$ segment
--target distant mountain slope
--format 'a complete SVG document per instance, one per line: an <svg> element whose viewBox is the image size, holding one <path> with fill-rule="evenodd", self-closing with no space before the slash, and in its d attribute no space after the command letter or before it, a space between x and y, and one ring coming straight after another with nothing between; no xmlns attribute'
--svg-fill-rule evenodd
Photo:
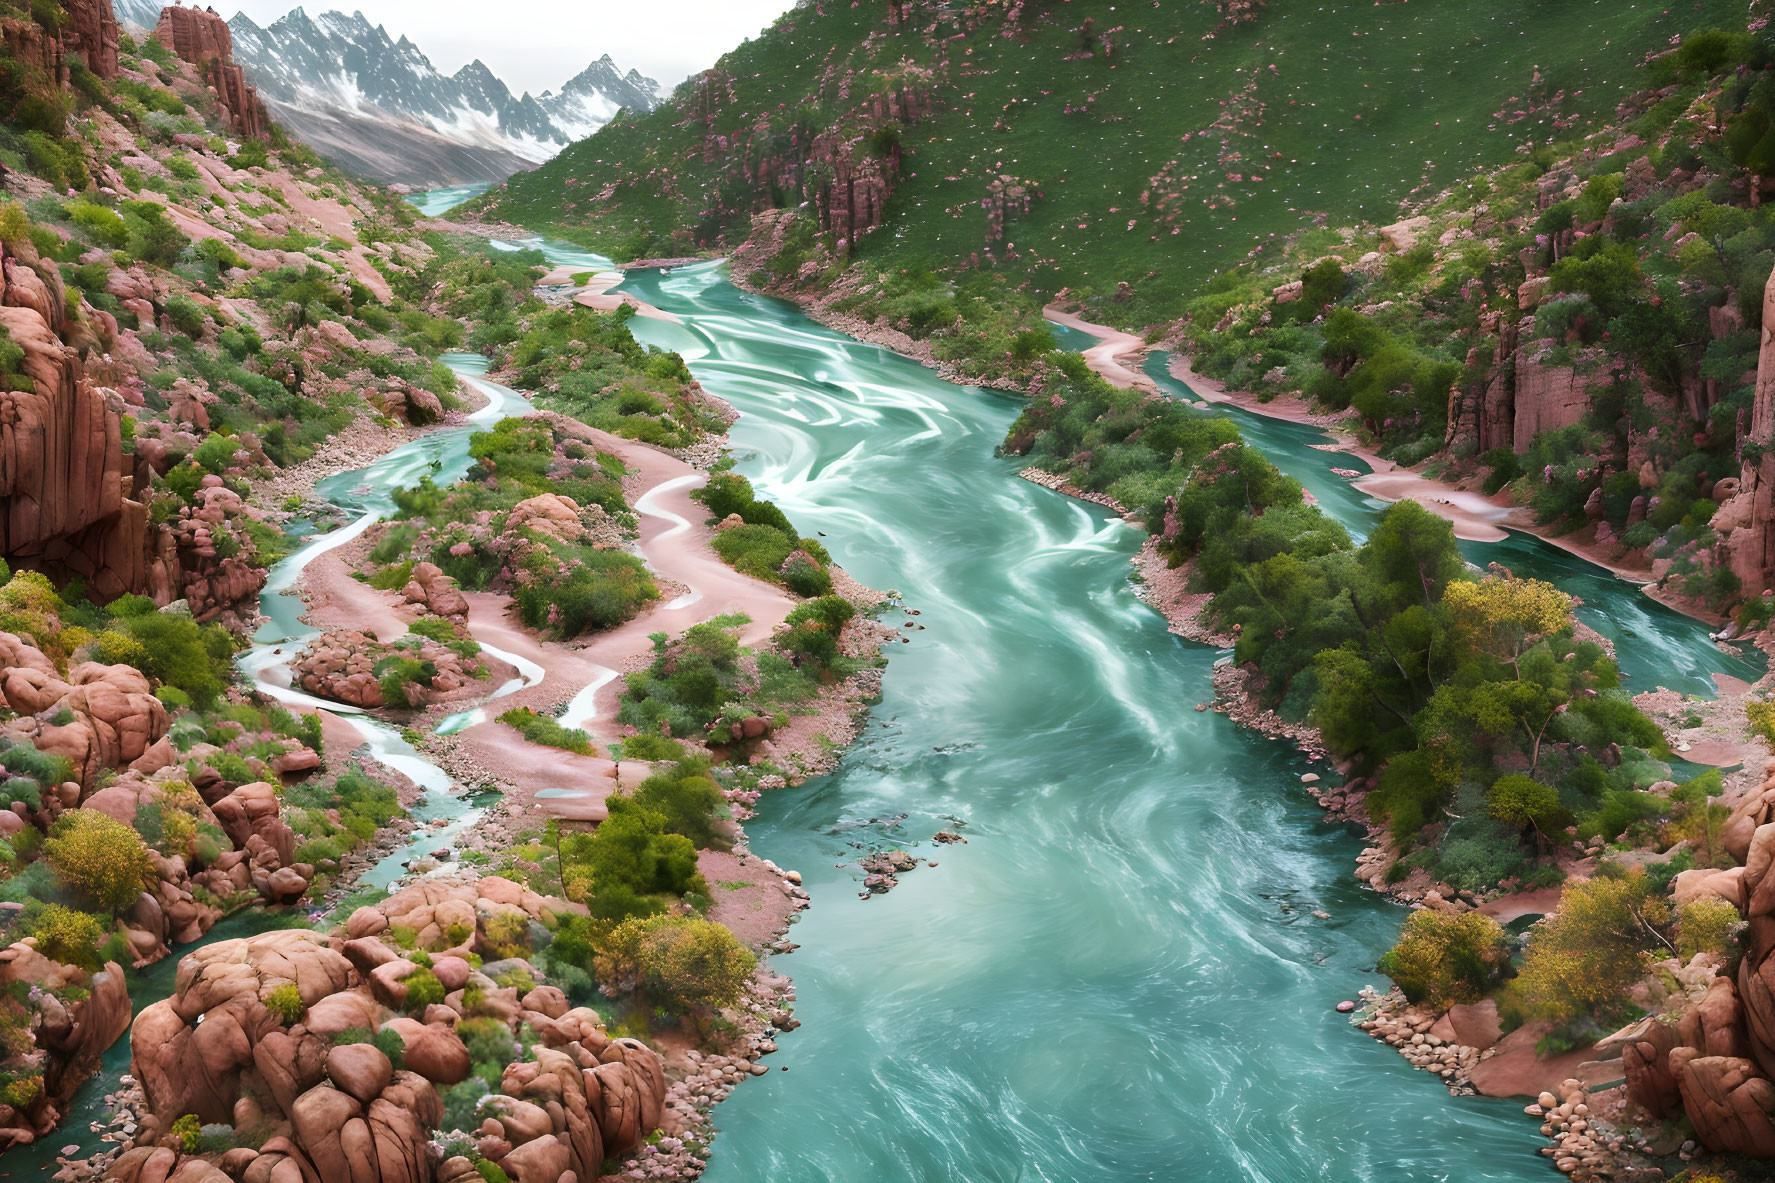
<svg viewBox="0 0 1775 1183"><path fill-rule="evenodd" d="M645 116L625 117L486 197L480 206L516 222L576 237L620 258L734 250L761 210L802 210L823 237L875 267L950 274L983 267L1014 288L1118 299L1113 316L1136 326L1174 315L1182 296L1206 275L1315 217L1392 221L1403 198L1432 193L1464 171L1613 116L1617 102L1643 84L1642 59L1695 27L1743 25L1743 0L1520 4L1335 0L1303 4L1246 0L1132 5L874 0L865 4L801 4Z"/></svg>
<svg viewBox="0 0 1775 1183"><path fill-rule="evenodd" d="M330 11L312 18L300 6L264 29L241 13L230 20L236 58L283 126L353 171L381 180L428 187L502 178L550 158L565 145L596 130L623 108L645 112L655 105L657 84L632 70L624 76L607 55L555 92L517 96L478 59L446 76L405 35L396 40L361 14ZM124 0L133 20L147 0Z"/></svg>

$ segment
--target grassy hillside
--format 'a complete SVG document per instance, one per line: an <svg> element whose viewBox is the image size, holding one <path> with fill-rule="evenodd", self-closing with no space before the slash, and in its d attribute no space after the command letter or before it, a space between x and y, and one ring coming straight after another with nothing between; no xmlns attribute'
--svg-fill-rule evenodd
<svg viewBox="0 0 1775 1183"><path fill-rule="evenodd" d="M1161 320L1205 276L1316 216L1388 222L1410 194L1431 192L1478 164L1506 160L1520 147L1612 116L1619 100L1643 85L1637 64L1692 28L1743 24L1742 0L1669 6L1644 0L1503 6L1454 2L1271 4L1226 23L1221 5L1170 0L1146 7L1070 3L920 7L893 24L881 4L801 6L683 87L654 114L619 121L485 198L483 209L585 242L619 258L733 249L756 210L807 201L822 178L802 165L808 145L824 131L855 164L898 156L882 227L859 242L855 256L879 265L945 271L989 255L990 183L1001 175L1023 185L1032 199L990 251L1008 286L1106 296L1125 280L1134 292L1110 311L1125 325ZM868 111L872 96L910 82L928 89L933 113L906 126Z"/></svg>

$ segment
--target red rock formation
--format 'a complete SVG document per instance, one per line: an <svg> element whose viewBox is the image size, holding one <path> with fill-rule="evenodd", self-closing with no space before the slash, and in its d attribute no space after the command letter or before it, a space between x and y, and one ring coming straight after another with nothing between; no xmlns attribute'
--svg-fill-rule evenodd
<svg viewBox="0 0 1775 1183"><path fill-rule="evenodd" d="M63 31L63 46L80 52L88 69L101 78L115 78L118 72L119 27L110 0L62 0L67 19Z"/></svg>
<svg viewBox="0 0 1775 1183"><path fill-rule="evenodd" d="M67 17L58 36L34 21L13 19L0 20L0 37L11 56L24 65L41 70L49 82L59 86L68 85L67 52L78 52L91 71L103 78L115 78L118 72L118 25L110 0L66 0L62 6Z"/></svg>
<svg viewBox="0 0 1775 1183"><path fill-rule="evenodd" d="M153 35L182 59L198 67L199 74L214 91L228 114L230 128L243 137L269 139L269 119L255 89L245 81L242 69L233 62L231 34L226 21L212 9L168 7L163 10Z"/></svg>
<svg viewBox="0 0 1775 1183"><path fill-rule="evenodd" d="M1680 1110L1682 1100L1676 1074L1669 1062L1669 1055L1680 1043L1675 1029L1671 1024L1651 1021L1639 1037L1624 1047L1622 1060L1630 1098L1653 1119L1662 1119L1666 1114Z"/></svg>
<svg viewBox="0 0 1775 1183"><path fill-rule="evenodd" d="M103 970L92 974L41 955L32 945L20 942L0 951L0 988L20 983L41 988L43 995L39 1020L30 1033L36 1047L47 1054L44 1064L44 1094L23 1113L0 1103L0 1148L48 1134L61 1119L61 1111L78 1086L98 1069L103 1054L129 1027L131 1007L121 966L108 962ZM56 992L74 986L87 990L85 998L64 1003Z"/></svg>
<svg viewBox="0 0 1775 1183"><path fill-rule="evenodd" d="M1742 447L1743 466L1739 491L1730 504L1722 505L1718 519L1743 523L1731 532L1728 542L1731 566L1747 595L1753 595L1770 585L1769 568L1775 557L1775 273L1765 286L1761 345L1750 425Z"/></svg>
<svg viewBox="0 0 1775 1183"><path fill-rule="evenodd" d="M245 511L237 495L223 488L206 487L170 530L153 524L142 495L152 476L146 464L122 453L120 397L89 379L79 347L86 326L68 319L61 273L24 241L0 244L0 324L25 354L18 368L32 389L0 391L0 552L13 567L40 569L57 578L80 576L96 599L107 600L128 592L148 595L161 605L188 596L198 620L214 620L257 592L265 576L245 557L219 557L213 535L225 530L243 539L233 525Z"/></svg>
<svg viewBox="0 0 1775 1183"><path fill-rule="evenodd" d="M163 604L177 593L171 551L150 529L146 507L135 499L148 479L122 452L120 420L109 394L86 377L80 352L66 341L75 335L67 317L62 281L55 265L41 261L29 242L0 244L0 323L25 353L18 369L32 389L0 391L0 552L15 566L40 567L54 574L80 574L95 595L108 599L126 591L153 592Z"/></svg>
<svg viewBox="0 0 1775 1183"><path fill-rule="evenodd" d="M185 1113L273 1135L252 1149L236 1148L221 1160L234 1178L265 1180L478 1180L466 1158L433 1165L426 1144L443 1115L436 1087L464 1080L472 1065L454 1026L465 1013L502 1018L514 1032L528 1027L541 1036L526 1058L507 1066L498 1096L486 1104L478 1149L519 1183L595 1178L605 1157L630 1150L665 1119L666 1082L660 1057L634 1039L611 1039L595 1011L571 1007L560 989L501 987L460 955L483 943L476 931L488 919L509 914L529 921L574 905L545 899L509 880L490 876L469 884L425 880L348 919L346 941L296 929L210 945L183 959L174 996L143 1009L132 1028L132 1064L149 1108L135 1147L122 1153L105 1175L116 1183L213 1178L202 1161L179 1154L166 1132ZM432 973L448 992L443 1003L426 1006L423 1020L390 1013L404 1004L404 980L418 968L375 936L396 922L415 931L417 946L432 949ZM334 1046L334 1037L351 1028L389 1030L403 1042L404 1071L368 1042ZM290 1023L266 1007L273 989L294 984L306 1009Z"/></svg>
<svg viewBox="0 0 1775 1183"><path fill-rule="evenodd" d="M1711 1150L1746 1154L1759 1157L1775 1156L1775 1086L1758 1073L1756 1065L1747 1060L1728 1057L1705 1057L1698 1049L1683 1047L1670 1052L1669 1061L1676 1074L1686 1112L1701 1142Z"/></svg>

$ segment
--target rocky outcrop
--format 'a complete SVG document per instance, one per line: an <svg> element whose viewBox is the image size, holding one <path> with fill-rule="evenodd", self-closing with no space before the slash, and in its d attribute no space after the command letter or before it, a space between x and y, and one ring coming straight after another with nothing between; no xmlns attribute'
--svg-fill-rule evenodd
<svg viewBox="0 0 1775 1183"><path fill-rule="evenodd" d="M425 611L433 615L459 621L466 620L469 606L453 578L445 574L432 562L420 562L413 567L409 581L401 591L406 603L424 606Z"/></svg>
<svg viewBox="0 0 1775 1183"><path fill-rule="evenodd" d="M128 1029L131 1007L122 968L109 962L100 971L91 973L39 954L31 937L0 951L0 989L21 985L31 988L35 1018L29 1035L37 1052L42 1054L42 1093L23 1110L0 1101L0 1149L30 1141L53 1130L77 1087L98 1069L103 1053Z"/></svg>
<svg viewBox="0 0 1775 1183"><path fill-rule="evenodd" d="M217 821L238 851L244 851L250 861L247 873L250 885L270 903L290 904L302 897L314 875L313 865L294 861L295 833L281 815L281 802L276 788L265 781L243 784L213 803L212 808Z"/></svg>
<svg viewBox="0 0 1775 1183"><path fill-rule="evenodd" d="M1445 445L1466 444L1483 451L1505 447L1519 454L1527 450L1536 434L1582 422L1592 405L1598 381L1607 381L1607 374L1592 379L1575 366L1546 364L1546 357L1556 342L1532 340L1535 323L1532 314L1517 322L1500 313L1491 313L1485 326L1495 335L1488 359L1475 349L1468 359L1469 369L1482 375L1465 385L1458 383L1450 389ZM1533 294L1521 297L1539 301L1540 289L1531 285Z"/></svg>
<svg viewBox="0 0 1775 1183"><path fill-rule="evenodd" d="M118 75L119 25L110 0L61 0L65 18L62 35L64 46L79 53L88 69L101 78L110 79Z"/></svg>
<svg viewBox="0 0 1775 1183"><path fill-rule="evenodd" d="M39 568L57 578L80 576L93 596L105 601L127 592L150 595L160 605L186 594L187 564L206 585L222 561L182 558L176 537L152 523L144 496L152 469L123 452L120 413L126 403L116 390L94 384L86 372L82 351L85 323L70 320L61 274L26 241L0 244L0 324L23 353L14 381L0 392L0 553L15 567ZM223 595L257 592L237 570L214 583L215 595L200 587L206 615L220 614Z"/></svg>
<svg viewBox="0 0 1775 1183"><path fill-rule="evenodd" d="M1775 1087L1750 1060L1728 1057L1706 1057L1697 1049L1685 1047L1673 1050L1668 1057L1679 1084L1684 1110L1695 1128L1697 1138L1711 1150L1763 1157L1775 1156Z"/></svg>
<svg viewBox="0 0 1775 1183"><path fill-rule="evenodd" d="M334 630L312 640L291 663L296 684L313 694L369 710L388 705L403 708L441 700L486 676L486 667L479 658L462 656L439 641L411 634L395 643L386 643L357 630ZM419 673L400 687L401 701L390 701L378 673L388 661L418 661ZM448 596L462 599L452 583L435 593L441 606L453 606Z"/></svg>
<svg viewBox="0 0 1775 1183"><path fill-rule="evenodd" d="M269 118L255 88L246 82L243 71L233 60L232 38L227 22L212 9L168 7L163 10L153 35L181 58L197 67L200 77L211 87L227 114L230 128L238 134L250 138L269 139Z"/></svg>
<svg viewBox="0 0 1775 1183"><path fill-rule="evenodd" d="M177 561L177 595L188 603L195 619L205 622L220 619L233 626L242 624L242 611L254 603L267 575L244 524L254 514L237 493L225 486L221 477L212 474L204 477L202 486L193 495L192 504L182 507L168 526Z"/></svg>
<svg viewBox="0 0 1775 1183"><path fill-rule="evenodd" d="M101 771L121 768L144 759L166 733L170 718L145 677L132 666L82 662L63 678L46 656L11 633L0 633L0 657L10 657L10 664L0 672L0 687L6 705L23 716L6 724L8 733L30 741L41 752L66 758L83 785L90 786Z"/></svg>
<svg viewBox="0 0 1775 1183"><path fill-rule="evenodd" d="M0 19L0 38L15 61L41 70L48 80L59 86L70 84L68 54L78 54L88 69L102 78L115 78L118 72L119 27L110 0L64 0L60 6L63 17L59 29L50 29L34 20Z"/></svg>
<svg viewBox="0 0 1775 1183"><path fill-rule="evenodd" d="M390 417L401 420L412 426L423 426L435 423L442 418L444 411L442 403L435 393L397 378L385 380L380 390L368 392L366 397Z"/></svg>
<svg viewBox="0 0 1775 1183"><path fill-rule="evenodd" d="M509 513L506 525L508 532L524 528L559 541L572 543L588 541L601 546L612 545L620 535L604 508L595 504L582 507L570 497L552 493L544 493L517 503Z"/></svg>
<svg viewBox="0 0 1775 1183"><path fill-rule="evenodd" d="M165 733L170 723L166 709L153 694L148 679L132 666L84 662L69 672L69 688L52 709L57 712L72 711L73 719L65 724L46 724L39 729L35 742L40 751L69 758L84 784L91 784L101 770L122 767L142 758Z"/></svg>
<svg viewBox="0 0 1775 1183"><path fill-rule="evenodd" d="M507 1069L473 1136L479 1152L518 1183L597 1179L604 1159L638 1146L664 1119L667 1087L661 1058L637 1040L610 1038L594 1010L571 1007L559 989L502 987L463 958L440 951L428 970L448 992L444 1003L427 1005L422 1016L405 1015L402 983L421 969L378 936L398 924L436 946L455 938L465 950L486 946L485 927L491 917L510 915L529 921L574 905L547 900L508 880L491 878L470 883L420 882L373 908L360 909L333 938L298 929L214 944L186 956L172 997L144 1009L132 1028L133 1066L148 1112L134 1143L113 1164L106 1177L119 1183L210 1178L217 1165L182 1152L168 1131L184 1113L233 1127L241 1145L220 1158L225 1178L276 1182L305 1180L424 1183L479 1177L465 1158L438 1163L430 1143L444 1113L438 1089L467 1079L471 1060L454 1024L465 1017L500 1018L515 1033L527 1024L541 1039ZM351 1031L388 1031L401 1040L399 1070L381 1048L345 1035ZM292 985L301 999L300 1013L272 1006L273 993ZM483 967L499 974L528 966L509 959Z"/></svg>

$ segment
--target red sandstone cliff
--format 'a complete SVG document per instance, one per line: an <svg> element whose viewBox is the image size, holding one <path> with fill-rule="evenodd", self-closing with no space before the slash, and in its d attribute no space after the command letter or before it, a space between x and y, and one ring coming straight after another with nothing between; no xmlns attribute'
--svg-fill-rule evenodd
<svg viewBox="0 0 1775 1183"><path fill-rule="evenodd" d="M1768 572L1775 557L1775 273L1765 286L1761 344L1750 426L1742 450L1743 461L1738 492L1729 500L1725 500L1712 522L1716 530L1726 535L1732 569L1738 575L1747 596L1772 585Z"/></svg>
<svg viewBox="0 0 1775 1183"><path fill-rule="evenodd" d="M215 478L168 525L153 524L144 495L152 475L145 460L122 451L119 393L96 384L86 372L81 343L96 336L98 348L111 348L119 333L115 321L102 312L91 312L92 326L69 320L61 276L27 241L0 244L0 324L25 354L18 370L29 390L0 390L0 552L12 566L41 569L59 578L80 576L96 599L107 600L127 592L147 595L162 605L186 597L199 620L215 619L256 594L265 577L244 555L220 556L214 536L233 532L246 507Z"/></svg>
<svg viewBox="0 0 1775 1183"><path fill-rule="evenodd" d="M212 89L227 112L229 125L236 133L250 138L267 139L269 134L269 119L254 87L246 83L242 69L233 63L231 34L226 21L212 9L168 7L163 10L153 35L181 58L198 67L199 74Z"/></svg>
<svg viewBox="0 0 1775 1183"><path fill-rule="evenodd" d="M66 20L58 36L32 20L0 19L0 38L10 55L23 65L41 70L53 84L60 86L69 83L68 53L77 53L92 72L103 78L114 78L118 72L118 23L109 0L64 0Z"/></svg>

